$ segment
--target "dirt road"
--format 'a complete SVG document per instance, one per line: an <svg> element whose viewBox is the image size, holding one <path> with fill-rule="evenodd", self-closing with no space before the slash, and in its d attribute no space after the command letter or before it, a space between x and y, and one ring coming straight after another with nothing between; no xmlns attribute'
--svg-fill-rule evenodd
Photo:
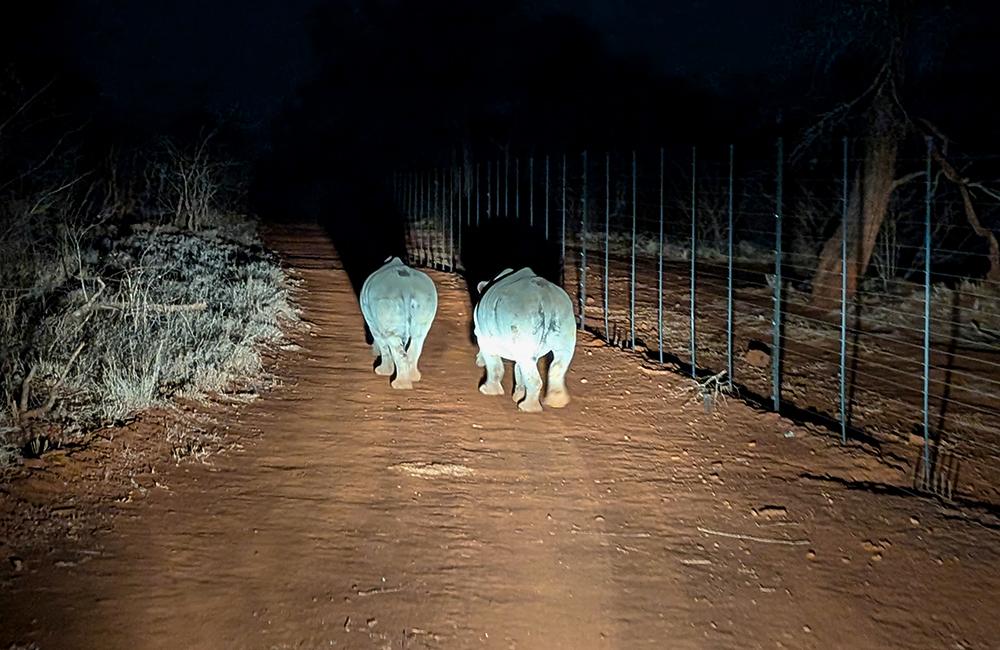
<svg viewBox="0 0 1000 650"><path fill-rule="evenodd" d="M261 429L244 452L215 457L212 464L163 468L149 497L127 506L111 532L78 542L80 562L39 564L7 581L0 595L0 645L37 643L38 648L747 648L980 648L999 643L1000 536L990 516L958 512L924 500L856 488L895 481L899 471L861 450L845 450L791 423L733 401L708 414L696 400L685 403L687 382L583 336L569 378L572 405L538 415L519 414L509 397L484 397L475 390L481 375L469 337L470 299L460 279L435 272L441 303L421 364L424 380L411 392L392 391L386 378L375 376L355 296L333 248L317 226L298 226L270 232L269 241L302 276L301 307L313 326L286 367L287 383L226 424L234 431Z"/></svg>

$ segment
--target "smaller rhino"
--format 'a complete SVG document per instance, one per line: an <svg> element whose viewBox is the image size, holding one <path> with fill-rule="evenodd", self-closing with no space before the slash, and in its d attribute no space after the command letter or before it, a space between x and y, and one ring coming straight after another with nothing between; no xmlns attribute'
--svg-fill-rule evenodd
<svg viewBox="0 0 1000 650"><path fill-rule="evenodd" d="M374 340L372 348L373 355L381 359L374 373L384 376L396 375L390 385L397 389L411 389L413 382L420 381L421 375L417 366L426 338L436 314L438 298L434 282L424 273L407 266L397 257L389 257L385 264L368 277L362 287L360 295L360 308Z"/></svg>
<svg viewBox="0 0 1000 650"><path fill-rule="evenodd" d="M527 412L542 411L540 397L542 382L537 361L550 352L554 354L549 369L545 405L554 408L565 407L570 400L565 383L565 377L574 354L576 341L576 322L571 299L562 288L537 275L526 267L516 272L507 268L491 282L480 282L477 288L481 296L474 310L475 335L480 349L476 359L477 365L486 368L487 377L479 392L488 395L502 395L503 358L515 361L515 387L513 398L520 410Z"/></svg>

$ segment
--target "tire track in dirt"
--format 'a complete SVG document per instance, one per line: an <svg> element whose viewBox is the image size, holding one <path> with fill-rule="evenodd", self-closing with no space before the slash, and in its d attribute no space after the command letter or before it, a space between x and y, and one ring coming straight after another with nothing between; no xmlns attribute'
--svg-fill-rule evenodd
<svg viewBox="0 0 1000 650"><path fill-rule="evenodd" d="M797 476L804 467L876 478L886 470L802 434L782 436L793 424L735 403L710 415L677 396L685 381L674 375L636 372L635 361L582 337L569 377L570 407L537 415L519 414L509 397L484 397L475 390L481 375L469 337L469 298L459 278L433 272L441 303L421 363L423 379L413 391L395 391L374 372L355 295L328 239L316 226L285 226L269 232L269 241L304 280L299 302L313 329L299 341L304 348L284 364L290 381L228 423L237 430L260 429L261 436L242 453L215 457L211 466L183 465L159 476L169 488L125 508L112 533L92 543L101 553L73 567L43 567L0 593L3 642L35 640L44 648L355 648L557 648L924 647L926 643L997 638L991 617L964 620L975 603L990 599L1000 585L988 570L998 561L995 535L969 524L949 530L928 503L853 493L834 483L816 485ZM778 540L809 540L810 546L764 543L705 531Z"/></svg>

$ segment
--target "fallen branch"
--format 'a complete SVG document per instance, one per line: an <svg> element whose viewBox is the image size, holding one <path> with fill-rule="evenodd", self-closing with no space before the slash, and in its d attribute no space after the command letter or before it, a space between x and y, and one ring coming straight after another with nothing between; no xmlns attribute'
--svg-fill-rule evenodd
<svg viewBox="0 0 1000 650"><path fill-rule="evenodd" d="M96 308L108 310L125 311L136 309L142 311L149 311L157 313L175 313L198 312L206 310L208 306L205 301L193 303L182 304L146 303L147 304L125 303L114 303L104 302L96 304Z"/></svg>
<svg viewBox="0 0 1000 650"><path fill-rule="evenodd" d="M106 288L106 286L102 279L98 277L96 280L99 286L92 296L88 299L86 303L72 313L73 318L77 318L91 311L96 303L97 299L103 292Z"/></svg>
<svg viewBox="0 0 1000 650"><path fill-rule="evenodd" d="M74 351L70 358L63 368L56 382L51 388L47 399L42 405L30 410L26 409L30 390L30 381L35 371L35 365L30 370L22 385L22 389L20 407L15 414L15 420L18 424L44 416L54 407L57 397L57 392L64 381L71 367L86 344L81 342Z"/></svg>
<svg viewBox="0 0 1000 650"><path fill-rule="evenodd" d="M735 389L731 382L724 382L727 371L723 370L701 381L695 380L690 384L681 388L677 393L677 397L688 394L685 404L696 398L700 398L708 410L720 397L724 403L726 397L733 394Z"/></svg>
<svg viewBox="0 0 1000 650"><path fill-rule="evenodd" d="M793 540L773 538L766 538L736 533L730 533L708 529L701 527L697 527L697 530L705 534L741 540L752 541L762 543L796 546L808 545L812 542L808 540Z"/></svg>
<svg viewBox="0 0 1000 650"><path fill-rule="evenodd" d="M34 376L36 370L36 366L32 365L27 375L22 382L19 406L16 412L21 413L27 411L27 405L30 393L30 383Z"/></svg>

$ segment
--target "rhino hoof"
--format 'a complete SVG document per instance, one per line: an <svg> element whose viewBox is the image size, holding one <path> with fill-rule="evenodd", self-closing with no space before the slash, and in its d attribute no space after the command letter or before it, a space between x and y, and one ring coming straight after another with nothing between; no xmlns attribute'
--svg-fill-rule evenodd
<svg viewBox="0 0 1000 650"><path fill-rule="evenodd" d="M491 383L487 382L482 385L479 389L482 394L487 395L503 395L503 390L502 386L498 383Z"/></svg>
<svg viewBox="0 0 1000 650"><path fill-rule="evenodd" d="M394 368L393 364L389 363L382 363L375 367L375 374L382 376L390 376L393 374Z"/></svg>
<svg viewBox="0 0 1000 650"><path fill-rule="evenodd" d="M518 404L518 409L523 412L528 412L533 413L538 412L542 412L542 407L539 401L535 400L525 400Z"/></svg>
<svg viewBox="0 0 1000 650"><path fill-rule="evenodd" d="M520 402L526 395L526 390L522 387L518 387L513 391L512 398L515 403Z"/></svg>
<svg viewBox="0 0 1000 650"><path fill-rule="evenodd" d="M544 404L549 407L556 408L562 408L568 405L570 401L569 393L565 391L559 391L557 392L549 392L544 399Z"/></svg>
<svg viewBox="0 0 1000 650"><path fill-rule="evenodd" d="M397 378L391 382L391 387L395 389L402 390L407 390L413 388L413 384L409 379L405 379Z"/></svg>
<svg viewBox="0 0 1000 650"><path fill-rule="evenodd" d="M411 374L411 380L414 382L418 382L421 380L422 376L419 370L414 369Z"/></svg>

